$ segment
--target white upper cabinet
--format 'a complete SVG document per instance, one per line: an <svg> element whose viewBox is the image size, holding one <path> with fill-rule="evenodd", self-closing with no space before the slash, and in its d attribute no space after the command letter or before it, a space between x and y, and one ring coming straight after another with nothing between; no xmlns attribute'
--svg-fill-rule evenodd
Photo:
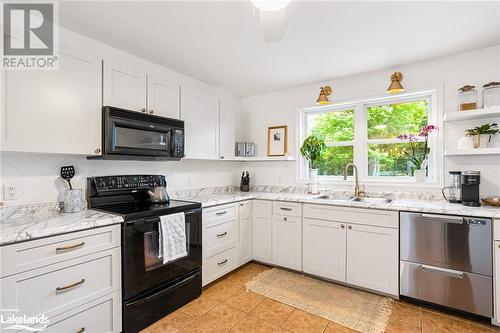
<svg viewBox="0 0 500 333"><path fill-rule="evenodd" d="M105 60L103 66L103 94L103 105L106 105L118 107L130 110L145 112L147 103L146 100L147 86L147 74L129 67L113 63Z"/></svg>
<svg viewBox="0 0 500 333"><path fill-rule="evenodd" d="M148 113L161 116L178 119L180 118L180 89L179 84L169 80L161 75L153 74L148 74L147 95L147 105Z"/></svg>
<svg viewBox="0 0 500 333"><path fill-rule="evenodd" d="M349 224L347 228L347 283L394 295L398 295L398 259L399 255L398 238L398 229Z"/></svg>
<svg viewBox="0 0 500 333"><path fill-rule="evenodd" d="M208 159L219 159L219 100L217 97L191 89L182 89L182 102L181 119L185 121L185 154L187 158Z"/></svg>
<svg viewBox="0 0 500 333"><path fill-rule="evenodd" d="M220 112L220 159L227 159L234 158L235 154L235 125L236 121L234 108L221 101Z"/></svg>
<svg viewBox="0 0 500 333"><path fill-rule="evenodd" d="M101 62L100 58L88 55L84 52L60 45L59 70L37 71L3 71L3 77L4 91L1 123L2 127L2 151L21 151L55 153L92 154L96 148L101 146L100 132L101 82Z"/></svg>

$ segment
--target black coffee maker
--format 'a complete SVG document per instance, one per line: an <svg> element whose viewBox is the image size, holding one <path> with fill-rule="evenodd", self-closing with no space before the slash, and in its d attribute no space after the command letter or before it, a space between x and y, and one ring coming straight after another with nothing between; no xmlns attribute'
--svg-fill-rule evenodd
<svg viewBox="0 0 500 333"><path fill-rule="evenodd" d="M461 201L463 205L467 206L478 207L481 205L480 200L479 190L480 178L480 171L463 171L461 175L462 180L461 185Z"/></svg>

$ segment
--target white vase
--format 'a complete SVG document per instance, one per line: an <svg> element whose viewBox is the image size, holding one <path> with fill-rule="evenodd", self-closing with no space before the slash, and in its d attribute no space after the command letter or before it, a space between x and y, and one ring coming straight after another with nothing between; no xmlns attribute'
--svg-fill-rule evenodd
<svg viewBox="0 0 500 333"><path fill-rule="evenodd" d="M474 148L487 148L489 144L491 137L491 135L489 134L482 134L474 136L475 143L474 141Z"/></svg>
<svg viewBox="0 0 500 333"><path fill-rule="evenodd" d="M425 182L426 176L426 170L424 169L416 169L414 173L415 181L418 182Z"/></svg>
<svg viewBox="0 0 500 333"><path fill-rule="evenodd" d="M317 180L318 174L318 169L310 169L310 183L309 185L311 194L317 194L318 192L318 178Z"/></svg>
<svg viewBox="0 0 500 333"><path fill-rule="evenodd" d="M460 137L457 144L457 148L462 150L473 149L475 141L474 138L466 136L462 137Z"/></svg>

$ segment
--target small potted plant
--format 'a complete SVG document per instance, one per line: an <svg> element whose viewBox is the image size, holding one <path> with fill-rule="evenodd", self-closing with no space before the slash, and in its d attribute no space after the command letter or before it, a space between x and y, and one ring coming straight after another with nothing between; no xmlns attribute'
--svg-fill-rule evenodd
<svg viewBox="0 0 500 333"><path fill-rule="evenodd" d="M316 194L317 192L317 179L318 171L317 167L320 160L322 151L325 149L325 141L313 135L311 135L305 139L301 148L300 149L300 153L307 159L309 163L310 173L311 189L311 193Z"/></svg>
<svg viewBox="0 0 500 333"><path fill-rule="evenodd" d="M428 161L427 160L427 156L430 151L428 143L428 139L429 135L432 131L437 130L437 126L433 125L427 125L422 128L418 134L402 134L398 135L398 139L408 142L410 145L410 151L404 151L404 154L408 156L410 160L416 168L414 172L415 182L424 182L426 177ZM420 147L419 143L422 142L422 137L424 140L424 146Z"/></svg>
<svg viewBox="0 0 500 333"><path fill-rule="evenodd" d="M466 130L466 136L474 138L474 148L487 148L489 143L491 140L491 136L499 133L498 125L495 123L488 124L488 123L480 126L469 129Z"/></svg>

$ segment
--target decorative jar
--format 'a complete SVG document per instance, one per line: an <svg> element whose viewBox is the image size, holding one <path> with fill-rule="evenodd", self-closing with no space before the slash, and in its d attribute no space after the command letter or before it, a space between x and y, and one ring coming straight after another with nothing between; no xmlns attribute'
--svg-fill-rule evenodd
<svg viewBox="0 0 500 333"><path fill-rule="evenodd" d="M469 85L465 85L459 89L458 99L459 103L459 109L460 111L464 111L473 110L478 108L477 101L477 92L474 86Z"/></svg>
<svg viewBox="0 0 500 333"><path fill-rule="evenodd" d="M486 108L496 106L500 106L500 82L491 82L484 85L483 86L483 93L482 91L483 99L483 107Z"/></svg>

